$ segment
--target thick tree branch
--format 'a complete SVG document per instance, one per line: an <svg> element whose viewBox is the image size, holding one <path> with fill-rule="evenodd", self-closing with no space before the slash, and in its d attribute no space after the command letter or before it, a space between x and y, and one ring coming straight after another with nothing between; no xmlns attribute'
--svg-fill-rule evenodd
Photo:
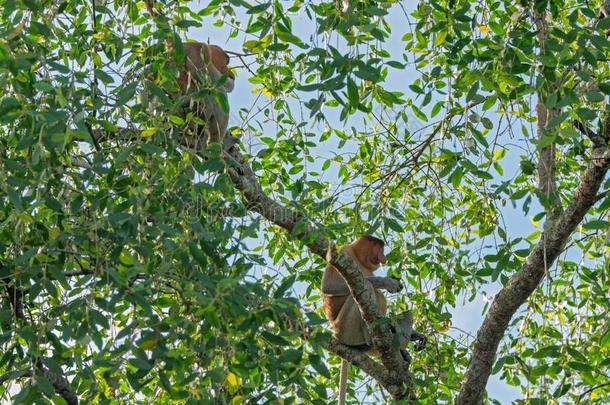
<svg viewBox="0 0 610 405"><path fill-rule="evenodd" d="M53 385L55 392L59 395L70 405L78 405L78 397L63 374L52 372L39 365L40 371L49 382ZM31 369L22 369L24 370L19 370L0 375L0 385L10 380L17 380L26 377L32 377L33 373Z"/></svg>
<svg viewBox="0 0 610 405"><path fill-rule="evenodd" d="M510 277L506 284L495 297L478 332L468 368L459 394L455 403L459 405L477 405L483 396L499 344L513 315L540 284L548 267L552 265L562 251L570 236L583 219L588 210L595 204L599 188L610 166L610 148L593 148L590 162L582 175L573 197L560 217L545 230L539 242L531 251L521 269Z"/></svg>
<svg viewBox="0 0 610 405"><path fill-rule="evenodd" d="M561 202L556 191L555 168L555 144L542 148L539 155L539 190L553 204L547 208L547 225L539 241L530 253L521 269L510 278L507 283L495 297L478 332L470 362L459 394L455 401L456 405L478 405L482 399L499 344L514 314L540 284L547 270L555 261L565 246L570 236L587 212L598 200L598 191L610 165L610 151L608 144L610 129L610 122L607 115L603 121L603 127L600 134L594 134L578 121L574 123L578 130L591 138L593 145L591 159L565 212L561 213ZM539 140L546 134L547 126L554 113L546 108L539 92L539 101L537 107ZM534 19L538 32L540 48L544 49L547 32L544 12L534 11Z"/></svg>
<svg viewBox="0 0 610 405"><path fill-rule="evenodd" d="M63 374L50 371L46 369L37 358L38 369L52 384L56 393L62 397L69 405L74 405L78 404L78 397ZM22 301L25 291L9 284L7 280L2 280L8 293L15 317L27 322L31 321L24 315ZM31 377L34 373L29 369L25 369L8 373L0 376L0 384L9 380L19 379L25 377ZM0 267L4 266L0 262Z"/></svg>
<svg viewBox="0 0 610 405"><path fill-rule="evenodd" d="M40 368L44 376L50 381L54 388L56 393L62 397L69 405L78 405L78 397L76 393L73 389L68 381L63 374L57 373L47 370L40 366Z"/></svg>
<svg viewBox="0 0 610 405"><path fill-rule="evenodd" d="M0 375L0 384L2 384L8 381L13 380L17 380L21 378L27 377L31 377L32 373L30 369L26 369L22 370L19 370Z"/></svg>

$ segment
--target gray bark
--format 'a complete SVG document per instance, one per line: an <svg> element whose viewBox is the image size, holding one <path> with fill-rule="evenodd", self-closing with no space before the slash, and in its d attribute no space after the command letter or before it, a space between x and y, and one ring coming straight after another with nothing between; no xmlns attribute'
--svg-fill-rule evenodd
<svg viewBox="0 0 610 405"><path fill-rule="evenodd" d="M477 405L483 397L499 344L504 335L510 321L517 310L528 298L539 285L545 275L546 269L553 264L565 246L570 236L583 219L587 212L597 200L597 193L610 165L610 150L607 146L593 149L590 162L581 177L579 184L565 210L544 232L539 243L533 248L521 269L510 277L507 283L495 297L478 332L466 374L459 394L455 401L456 405Z"/></svg>
<svg viewBox="0 0 610 405"><path fill-rule="evenodd" d="M599 134L595 134L579 123L578 129L592 139L591 159L581 177L572 199L563 213L560 197L557 191L555 173L556 147L554 143L540 150L538 164L538 184L541 194L553 202L546 209L547 218L543 233L537 245L533 248L521 269L510 277L507 283L494 298L477 335L467 371L459 393L455 401L456 405L476 405L481 402L485 392L485 388L494 362L499 344L504 335L513 316L540 284L549 268L563 250L572 233L581 222L587 212L598 200L598 192L610 165L610 151L608 147L609 133L607 124ZM537 126L539 139L546 135L548 122L552 119L556 112L545 107L542 102L542 94L538 93ZM547 35L546 13L534 11L534 17L540 49L544 49ZM604 122L610 117L606 116Z"/></svg>

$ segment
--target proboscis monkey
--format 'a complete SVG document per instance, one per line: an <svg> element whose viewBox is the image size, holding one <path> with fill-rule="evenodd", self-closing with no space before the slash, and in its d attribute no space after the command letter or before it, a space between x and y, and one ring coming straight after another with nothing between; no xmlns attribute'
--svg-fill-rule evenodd
<svg viewBox="0 0 610 405"><path fill-rule="evenodd" d="M372 342L367 326L361 315L360 310L349 290L347 283L337 270L330 263L326 268L322 280L323 308L333 330L335 338L341 343L374 354L371 350ZM384 244L383 240L365 234L341 249L356 261L363 274L375 289L376 300L381 312L385 315L387 311L387 303L381 289L394 293L402 290L402 285L398 280L388 277L379 277L373 276L374 271L378 269L381 264L385 263ZM402 348L410 340L416 340L416 350L421 350L425 345L425 337L412 329L413 317L408 311L397 323L400 328L399 339ZM342 358L340 377L339 405L343 405L345 401L348 362ZM409 360L406 351L401 351L405 360Z"/></svg>
<svg viewBox="0 0 610 405"><path fill-rule="evenodd" d="M193 133L183 138L183 142L187 147L202 150L212 142L223 143L228 125L228 110L222 108L217 99L226 99L226 94L233 90L235 77L229 66L229 56L220 46L196 42L192 42L183 44L185 58L183 66L179 66L178 84L183 95L192 94L190 109L197 117L204 122L204 126L198 125L191 126ZM151 17L156 18L162 16L162 11L156 9L154 0L143 0ZM168 38L165 43L167 52L171 54L175 50L172 40ZM199 90L206 89L212 89L200 99L197 99ZM221 93L218 97L214 96L215 92Z"/></svg>
<svg viewBox="0 0 610 405"><path fill-rule="evenodd" d="M204 85L208 85L212 90L221 93L226 100L226 94L234 89L235 76L229 67L229 57L220 46L196 42L184 43L185 64L180 70L178 81L179 86L183 94L195 93ZM228 125L229 114L223 109L213 94L203 95L201 100L191 102L191 107L198 117L205 122L205 126L195 126L193 139L188 138L189 147L204 148L212 142L223 143Z"/></svg>

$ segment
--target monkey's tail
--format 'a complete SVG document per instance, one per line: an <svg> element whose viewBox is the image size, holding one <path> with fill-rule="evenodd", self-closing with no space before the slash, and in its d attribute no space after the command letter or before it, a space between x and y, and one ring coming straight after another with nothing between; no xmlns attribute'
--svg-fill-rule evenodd
<svg viewBox="0 0 610 405"><path fill-rule="evenodd" d="M340 375L339 388L339 394L338 405L345 405L346 393L347 386L348 368L349 364L347 360L343 359L341 361Z"/></svg>

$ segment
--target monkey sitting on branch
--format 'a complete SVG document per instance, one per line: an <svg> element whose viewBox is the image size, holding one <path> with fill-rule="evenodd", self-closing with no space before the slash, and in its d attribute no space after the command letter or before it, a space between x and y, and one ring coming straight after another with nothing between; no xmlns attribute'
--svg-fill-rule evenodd
<svg viewBox="0 0 610 405"><path fill-rule="evenodd" d="M327 264L322 280L323 308L326 316L330 323L334 336L340 343L352 347L370 354L375 354L375 349L367 326L345 280L333 265ZM381 289L394 293L402 290L402 285L398 280L388 277L381 277L373 276L374 271L378 269L380 265L385 263L384 244L382 240L372 236L363 235L349 245L343 247L342 251L348 254L352 257L367 280L372 284L375 289L376 302L382 314L387 314L387 303ZM415 348L418 352L425 347L427 339L424 335L413 330L413 318L410 312L406 312L398 321L400 344L406 344L409 340L415 342ZM345 404L348 362L343 358L341 363L339 405ZM401 353L406 361L411 361L408 353L401 348Z"/></svg>
<svg viewBox="0 0 610 405"><path fill-rule="evenodd" d="M185 146L202 152L212 143L220 143L222 149L227 133L229 114L229 106L227 98L227 94L233 91L235 83L235 76L229 67L230 57L220 46L198 42L181 43L180 39L175 35L172 40L169 36L165 40L165 51L167 52L166 65L177 69L177 82L180 93L171 95L176 100L188 100L188 107L182 109L181 114L187 116L189 112L193 113L195 123L190 126L186 134L181 137L181 143ZM155 8L155 0L144 0L145 5L152 18L166 19L161 11ZM230 142L236 142L231 137ZM179 61L183 55L184 59Z"/></svg>
<svg viewBox="0 0 610 405"><path fill-rule="evenodd" d="M196 42L183 43L185 60L183 65L179 67L179 75L177 79L182 96L187 96L189 101L188 111L192 111L194 116L201 122L190 127L191 133L182 138L185 146L198 150L203 150L212 143L218 143L223 145L228 126L229 115L227 97L227 93L234 90L235 77L229 66L230 57L220 46ZM210 94L201 95L202 90Z"/></svg>

